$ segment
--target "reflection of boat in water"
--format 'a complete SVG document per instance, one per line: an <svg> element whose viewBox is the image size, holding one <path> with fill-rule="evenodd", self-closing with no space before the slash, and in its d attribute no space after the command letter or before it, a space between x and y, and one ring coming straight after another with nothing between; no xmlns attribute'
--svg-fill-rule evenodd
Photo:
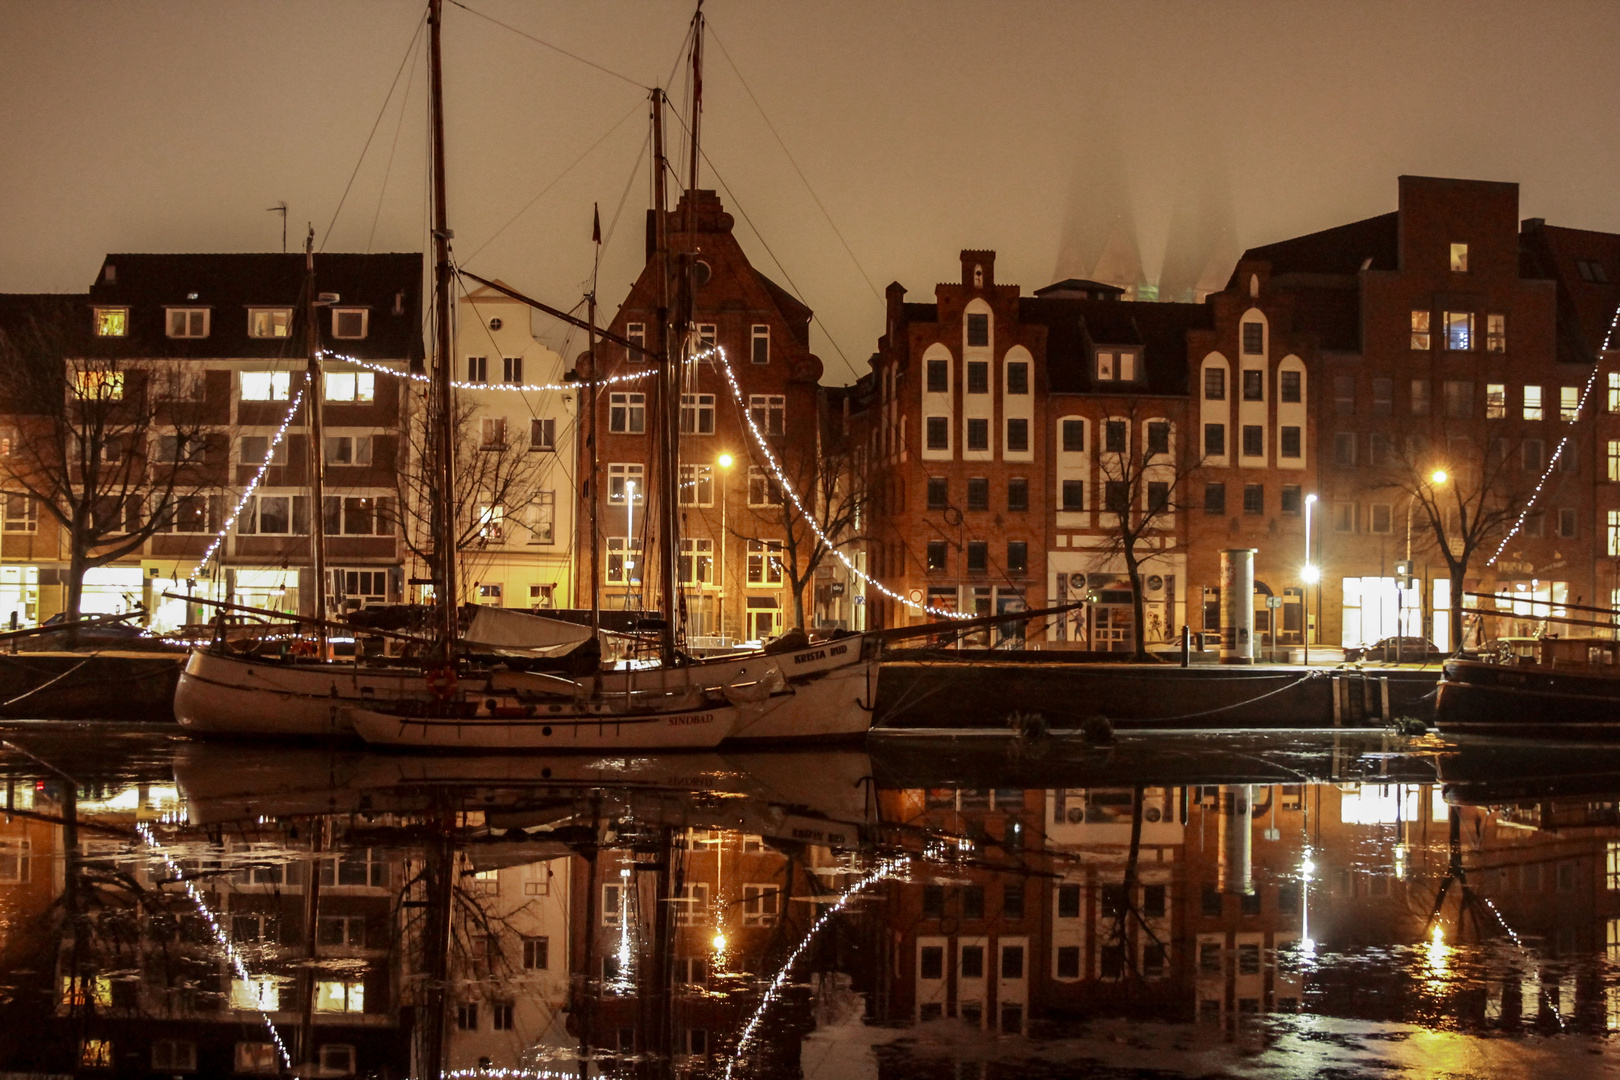
<svg viewBox="0 0 1620 1080"><path fill-rule="evenodd" d="M1471 737L1461 740L1438 759L1438 771L1447 801L1460 805L1491 805L1565 798L1591 797L1620 794L1620 746L1597 746L1573 743L1526 742L1520 739Z"/></svg>
<svg viewBox="0 0 1620 1080"><path fill-rule="evenodd" d="M1541 638L1530 657L1506 655L1498 663L1480 660L1450 660L1444 665L1435 708L1436 724L1444 733L1471 733L1589 741L1620 741L1620 643L1609 638Z"/></svg>

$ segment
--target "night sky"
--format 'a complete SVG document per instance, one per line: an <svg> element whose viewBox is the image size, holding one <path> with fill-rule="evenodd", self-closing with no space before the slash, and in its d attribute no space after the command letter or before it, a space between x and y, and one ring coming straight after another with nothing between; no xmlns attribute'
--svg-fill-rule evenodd
<svg viewBox="0 0 1620 1080"><path fill-rule="evenodd" d="M712 0L705 90L703 187L720 187L754 264L818 310L813 343L834 383L860 374L882 328L881 288L898 279L921 301L967 246L998 249L997 280L1033 289L1062 277L1136 275L1170 297L1221 284L1241 248L1392 210L1401 172L1520 182L1522 214L1573 227L1620 231L1619 6L1612 3L1456 4L772 3ZM105 252L279 250L280 218L264 209L286 200L294 249L310 220L326 250L421 250L425 243L426 39L417 3L32 3L0 4L0 238L0 291L85 290ZM575 304L589 279L591 202L600 202L605 229L622 209L604 256L600 297L610 313L639 269L648 169L635 166L647 138L644 83L668 85L677 110L686 112L681 50L692 8L686 3L551 3L469 0L470 8L613 70L629 82L549 50L448 1L444 33L451 221L461 262L560 307ZM745 80L831 218L824 216L743 85ZM339 214L337 206L375 123L377 131ZM553 346L565 345L560 327L536 323Z"/></svg>

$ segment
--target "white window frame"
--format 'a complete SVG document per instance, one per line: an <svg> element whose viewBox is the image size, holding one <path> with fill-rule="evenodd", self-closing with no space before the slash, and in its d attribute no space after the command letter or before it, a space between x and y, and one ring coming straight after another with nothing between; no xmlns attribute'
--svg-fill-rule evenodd
<svg viewBox="0 0 1620 1080"><path fill-rule="evenodd" d="M767 927L775 925L780 914L781 902L781 888L772 882L765 884L744 884L743 889L743 907L742 926L747 927Z"/></svg>
<svg viewBox="0 0 1620 1080"><path fill-rule="evenodd" d="M470 384L488 384L488 371L487 356L479 355L468 355L467 360L467 377L465 381Z"/></svg>
<svg viewBox="0 0 1620 1080"><path fill-rule="evenodd" d="M682 464L680 468L680 478L678 498L678 505L692 507L712 507L714 503L714 466L706 464Z"/></svg>
<svg viewBox="0 0 1620 1080"><path fill-rule="evenodd" d="M507 384L523 384L523 356L502 356L503 382Z"/></svg>
<svg viewBox="0 0 1620 1080"><path fill-rule="evenodd" d="M93 327L96 337L124 337L128 335L129 312L128 306L98 306L93 309Z"/></svg>
<svg viewBox="0 0 1620 1080"><path fill-rule="evenodd" d="M372 403L375 399L375 374L371 372L326 372L324 376L324 400L330 402L353 403Z"/></svg>
<svg viewBox="0 0 1620 1080"><path fill-rule="evenodd" d="M762 395L756 394L749 397L749 415L762 435L785 436L785 395Z"/></svg>
<svg viewBox="0 0 1620 1080"><path fill-rule="evenodd" d="M211 309L206 307L173 306L165 308L165 328L167 337L173 339L203 339L209 336L211 320Z"/></svg>
<svg viewBox="0 0 1620 1080"><path fill-rule="evenodd" d="M683 586L700 587L713 585L715 569L714 556L715 552L713 540L708 538L682 538L678 566L679 581Z"/></svg>
<svg viewBox="0 0 1620 1080"><path fill-rule="evenodd" d="M323 458L325 464L330 465L357 467L369 467L372 461L373 437L369 435L327 435L325 439Z"/></svg>
<svg viewBox="0 0 1620 1080"><path fill-rule="evenodd" d="M293 309L289 307L249 307L247 314L248 336L254 339L282 339L290 336L293 317Z"/></svg>
<svg viewBox="0 0 1620 1080"><path fill-rule="evenodd" d="M615 392L609 394L609 432L616 434L646 434L646 394L639 392Z"/></svg>
<svg viewBox="0 0 1620 1080"><path fill-rule="evenodd" d="M709 908L710 887L708 882L689 881L682 884L671 902L674 906L676 917L675 922L677 926L689 926L704 925L710 913Z"/></svg>
<svg viewBox="0 0 1620 1080"><path fill-rule="evenodd" d="M532 452L555 452L557 448L556 443L556 418L542 417L531 417L529 449Z"/></svg>
<svg viewBox="0 0 1620 1080"><path fill-rule="evenodd" d="M538 545L552 545L556 543L555 513L556 507L556 492L551 490L536 491L529 505L529 544Z"/></svg>
<svg viewBox="0 0 1620 1080"><path fill-rule="evenodd" d="M8 533L37 533L39 517L37 502L28 493L12 492L2 492L0 496L0 515L3 515L3 532Z"/></svg>
<svg viewBox="0 0 1620 1080"><path fill-rule="evenodd" d="M1544 406L1543 387L1539 385L1526 384L1523 389L1522 418L1526 420L1541 420L1544 416Z"/></svg>
<svg viewBox="0 0 1620 1080"><path fill-rule="evenodd" d="M750 343L749 356L752 363L758 365L768 364L770 360L770 328L768 324L752 324L750 328Z"/></svg>
<svg viewBox="0 0 1620 1080"><path fill-rule="evenodd" d="M238 384L239 400L244 401L290 401L291 373L286 371L243 371L239 373Z"/></svg>
<svg viewBox="0 0 1620 1080"><path fill-rule="evenodd" d="M680 431L682 435L715 435L716 395L707 393L683 394L681 398L680 421Z"/></svg>
<svg viewBox="0 0 1620 1080"><path fill-rule="evenodd" d="M644 463L609 463L607 471L608 481L608 504L623 507L626 501L625 496L626 485L633 482L633 504L643 504L646 498L645 467Z"/></svg>
<svg viewBox="0 0 1620 1080"><path fill-rule="evenodd" d="M644 362L647 358L644 350L646 346L646 324L642 322L628 322L626 326L625 338L634 344L636 348L627 349L627 360L631 362Z"/></svg>
<svg viewBox="0 0 1620 1080"><path fill-rule="evenodd" d="M783 542L775 540L750 539L747 544L747 558L746 583L751 588L782 588L785 577L785 568L782 560Z"/></svg>
<svg viewBox="0 0 1620 1080"><path fill-rule="evenodd" d="M368 336L369 324L369 308L361 307L332 307L331 312L331 336L336 340L363 340ZM358 315L360 322L359 333L341 333L340 329L344 316Z"/></svg>
<svg viewBox="0 0 1620 1080"><path fill-rule="evenodd" d="M606 560L605 571L605 581L607 585L634 586L641 584L644 567L642 544L639 537L608 536L606 540L604 555Z"/></svg>
<svg viewBox="0 0 1620 1080"><path fill-rule="evenodd" d="M781 488L776 482L773 474L762 466L752 465L749 468L748 506L752 508L781 507L784 503L785 497Z"/></svg>
<svg viewBox="0 0 1620 1080"><path fill-rule="evenodd" d="M479 450L487 452L497 452L506 449L506 417L482 417L480 423L480 435Z"/></svg>

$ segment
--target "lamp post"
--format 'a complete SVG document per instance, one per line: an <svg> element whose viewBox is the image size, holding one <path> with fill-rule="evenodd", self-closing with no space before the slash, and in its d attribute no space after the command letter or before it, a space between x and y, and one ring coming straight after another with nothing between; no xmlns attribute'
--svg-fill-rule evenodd
<svg viewBox="0 0 1620 1080"><path fill-rule="evenodd" d="M1304 643L1303 650L1303 663L1308 667L1311 630L1309 615L1309 602L1310 588L1319 581L1320 572L1311 560L1311 516L1314 505L1318 500L1318 496L1313 493L1305 496L1304 517L1305 549L1305 562L1301 571L1301 579L1304 585L1302 593L1302 617L1303 621L1302 634Z"/></svg>
<svg viewBox="0 0 1620 1080"><path fill-rule="evenodd" d="M625 540L624 567L624 581L626 589L625 608L629 608L630 591L633 579L632 572L636 565L633 555L634 551L632 546L634 537L633 516L634 490L636 486L634 480L627 480L625 484L625 496L627 515L627 534Z"/></svg>
<svg viewBox="0 0 1620 1080"><path fill-rule="evenodd" d="M721 531L717 582L719 587L718 596L719 636L724 638L726 626L725 619L726 561L727 539L727 491L726 474L735 462L731 453L721 453L716 460L716 464L721 471L720 475Z"/></svg>

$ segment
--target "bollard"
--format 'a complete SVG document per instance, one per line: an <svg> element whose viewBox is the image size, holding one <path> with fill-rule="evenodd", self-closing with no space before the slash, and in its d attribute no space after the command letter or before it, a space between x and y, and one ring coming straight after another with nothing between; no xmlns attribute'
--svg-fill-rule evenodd
<svg viewBox="0 0 1620 1080"><path fill-rule="evenodd" d="M1181 629L1181 649L1180 666L1186 668L1190 666L1191 635L1190 626L1185 623Z"/></svg>

